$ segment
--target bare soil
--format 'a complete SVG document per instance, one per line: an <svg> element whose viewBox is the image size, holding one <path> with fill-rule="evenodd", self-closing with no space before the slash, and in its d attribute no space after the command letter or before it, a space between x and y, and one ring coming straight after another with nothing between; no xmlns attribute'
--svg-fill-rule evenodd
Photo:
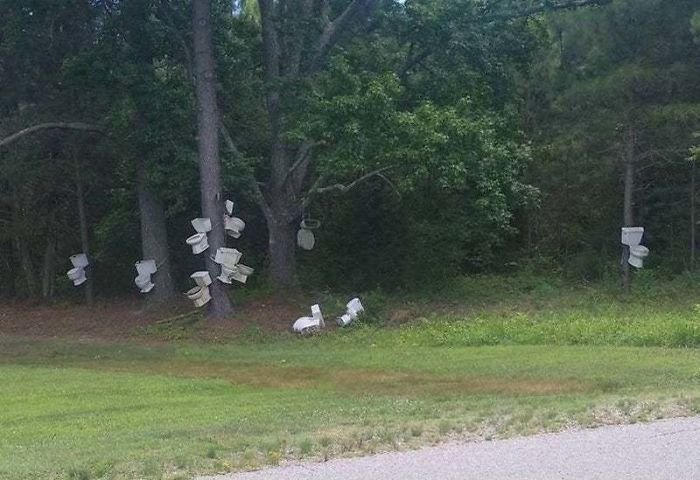
<svg viewBox="0 0 700 480"><path fill-rule="evenodd" d="M175 331L179 338L200 339L206 341L221 340L252 331L271 333L287 331L294 320L305 314L309 304L299 294L285 299L272 297L260 298L236 306L234 315L226 319L216 320L204 318L204 311L197 311L183 299L156 309L148 309L142 299L126 298L103 300L92 307L68 303L48 304L12 303L0 304L0 336L7 335L34 338L74 337L113 340L141 338L155 340L162 339L173 339Z"/></svg>

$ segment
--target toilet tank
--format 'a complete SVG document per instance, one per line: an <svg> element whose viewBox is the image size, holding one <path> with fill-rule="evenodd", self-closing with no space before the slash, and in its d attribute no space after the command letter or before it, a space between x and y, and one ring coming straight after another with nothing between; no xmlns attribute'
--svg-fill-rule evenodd
<svg viewBox="0 0 700 480"><path fill-rule="evenodd" d="M88 266L89 262L86 254L82 253L78 253L70 256L70 260L72 264L75 268L85 268Z"/></svg>
<svg viewBox="0 0 700 480"><path fill-rule="evenodd" d="M625 245L631 246L635 246L640 244L644 231L644 227L623 227L621 233L621 243Z"/></svg>

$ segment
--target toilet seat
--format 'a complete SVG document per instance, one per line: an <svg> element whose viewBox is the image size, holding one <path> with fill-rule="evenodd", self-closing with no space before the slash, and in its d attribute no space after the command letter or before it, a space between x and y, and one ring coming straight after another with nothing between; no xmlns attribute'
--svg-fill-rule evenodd
<svg viewBox="0 0 700 480"><path fill-rule="evenodd" d="M203 252L209 248L208 240L206 233L196 233L186 239L186 243L192 247L193 254L198 254Z"/></svg>
<svg viewBox="0 0 700 480"><path fill-rule="evenodd" d="M71 268L67 273L68 278L73 282L74 286L78 286L82 284L87 280L84 268L80 267Z"/></svg>
<svg viewBox="0 0 700 480"><path fill-rule="evenodd" d="M193 302L196 307L201 307L207 303L211 300L211 298L208 287L195 286L184 294Z"/></svg>

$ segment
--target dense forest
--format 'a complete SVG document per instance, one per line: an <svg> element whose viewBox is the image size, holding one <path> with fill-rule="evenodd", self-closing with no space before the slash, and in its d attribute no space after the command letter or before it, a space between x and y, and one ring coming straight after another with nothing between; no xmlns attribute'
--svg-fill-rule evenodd
<svg viewBox="0 0 700 480"><path fill-rule="evenodd" d="M280 291L295 287L349 291L413 289L465 274L533 269L591 281L620 275L620 226L645 226L644 244L652 251L645 267L663 276L691 271L695 264L700 116L700 5L694 0L267 0L239 2L228 0L0 0L0 297L22 299L76 299L140 294L134 283L136 261L152 258L158 267L149 301L159 304L191 288L190 273L204 269L219 275L212 252L225 245L243 252L242 263L255 269L245 287L213 282L214 314L228 314L240 288L268 287ZM213 219L207 253L195 256L185 240L195 233L190 222L199 216ZM81 252L90 258L86 284L76 289L66 275L71 255ZM246 222L239 239L225 234L225 200L234 202L230 213ZM311 250L297 246L301 222L313 233Z"/></svg>

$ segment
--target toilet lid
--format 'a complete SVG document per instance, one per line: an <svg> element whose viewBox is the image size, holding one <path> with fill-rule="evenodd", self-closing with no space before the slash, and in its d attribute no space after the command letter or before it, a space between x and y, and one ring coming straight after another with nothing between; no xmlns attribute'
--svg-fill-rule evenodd
<svg viewBox="0 0 700 480"><path fill-rule="evenodd" d="M312 231L305 229L300 229L297 234L297 243L299 247L305 250L312 250L315 244L315 237Z"/></svg>

